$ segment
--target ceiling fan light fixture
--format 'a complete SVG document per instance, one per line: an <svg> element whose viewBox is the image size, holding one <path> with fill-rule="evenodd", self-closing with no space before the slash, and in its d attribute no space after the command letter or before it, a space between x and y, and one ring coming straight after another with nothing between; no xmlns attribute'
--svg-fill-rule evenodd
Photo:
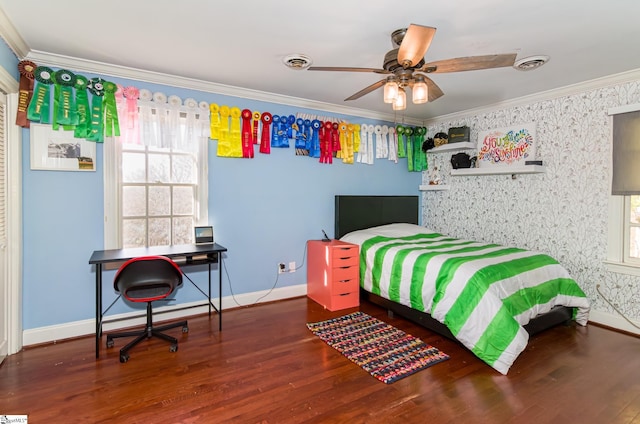
<svg viewBox="0 0 640 424"><path fill-rule="evenodd" d="M397 111L400 110L405 110L406 108L406 93L404 89L405 88L400 87L398 90L398 95L394 102L392 104L392 108Z"/></svg>
<svg viewBox="0 0 640 424"><path fill-rule="evenodd" d="M425 104L428 100L428 88L426 82L422 76L416 76L413 84L412 91L412 102L415 104Z"/></svg>
<svg viewBox="0 0 640 424"><path fill-rule="evenodd" d="M539 68L549 61L549 56L543 55L537 55L535 56L531 56L523 58L515 62L513 66L516 69L522 71L527 71Z"/></svg>
<svg viewBox="0 0 640 424"><path fill-rule="evenodd" d="M384 86L384 92L383 99L384 103L390 104L394 102L398 96L399 88L397 81L395 77L389 77L386 82Z"/></svg>
<svg viewBox="0 0 640 424"><path fill-rule="evenodd" d="M283 62L288 68L296 70L302 70L306 69L312 65L312 60L309 56L302 54L292 54L284 57Z"/></svg>

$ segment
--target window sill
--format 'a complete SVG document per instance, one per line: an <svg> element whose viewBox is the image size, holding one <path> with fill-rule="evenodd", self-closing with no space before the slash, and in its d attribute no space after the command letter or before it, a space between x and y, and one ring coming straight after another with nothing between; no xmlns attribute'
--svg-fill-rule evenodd
<svg viewBox="0 0 640 424"><path fill-rule="evenodd" d="M630 275L636 276L640 276L640 266L627 264L627 263L611 261L604 261L604 264L607 271L612 272Z"/></svg>

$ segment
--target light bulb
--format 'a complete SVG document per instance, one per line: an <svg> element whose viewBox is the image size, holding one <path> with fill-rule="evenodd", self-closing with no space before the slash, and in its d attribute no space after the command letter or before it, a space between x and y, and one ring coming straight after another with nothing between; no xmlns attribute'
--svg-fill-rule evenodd
<svg viewBox="0 0 640 424"><path fill-rule="evenodd" d="M405 110L406 108L406 94L404 89L400 87L398 91L398 95L392 105L394 111L395 110Z"/></svg>
<svg viewBox="0 0 640 424"><path fill-rule="evenodd" d="M397 83L394 77L389 77L387 81L384 86L384 103L393 103L397 97L399 88Z"/></svg>
<svg viewBox="0 0 640 424"><path fill-rule="evenodd" d="M423 77L419 76L415 76L415 81L412 88L412 100L414 104L422 104L428 102L428 88L425 82Z"/></svg>

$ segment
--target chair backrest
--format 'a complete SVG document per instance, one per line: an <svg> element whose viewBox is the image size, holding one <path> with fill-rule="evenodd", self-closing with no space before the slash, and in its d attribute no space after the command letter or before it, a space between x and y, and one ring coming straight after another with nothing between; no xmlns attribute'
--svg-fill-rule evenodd
<svg viewBox="0 0 640 424"><path fill-rule="evenodd" d="M168 296L178 287L182 284L182 273L178 265L169 258L162 256L144 256L129 260L122 265L117 272L114 281L114 289L119 292L127 299L134 302L147 302L162 299Z"/></svg>

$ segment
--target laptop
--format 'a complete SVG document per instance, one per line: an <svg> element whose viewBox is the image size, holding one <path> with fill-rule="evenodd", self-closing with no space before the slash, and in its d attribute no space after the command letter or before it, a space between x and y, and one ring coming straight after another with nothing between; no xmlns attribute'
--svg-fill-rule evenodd
<svg viewBox="0 0 640 424"><path fill-rule="evenodd" d="M210 244L214 243L214 237L213 230L212 226L194 226L195 240L195 244Z"/></svg>

